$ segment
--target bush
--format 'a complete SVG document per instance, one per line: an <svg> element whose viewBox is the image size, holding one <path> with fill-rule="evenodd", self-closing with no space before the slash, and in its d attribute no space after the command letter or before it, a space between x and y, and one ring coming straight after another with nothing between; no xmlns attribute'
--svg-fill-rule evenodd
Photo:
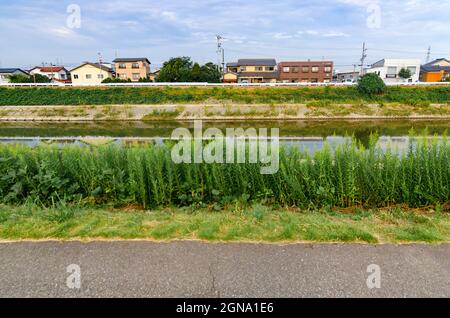
<svg viewBox="0 0 450 318"><path fill-rule="evenodd" d="M403 79L408 79L412 77L412 73L409 69L403 68L402 68L399 73L399 77Z"/></svg>
<svg viewBox="0 0 450 318"><path fill-rule="evenodd" d="M382 79L376 74L374 73L370 73L361 77L359 81L358 82L358 91L363 94L370 95L378 95L382 94L386 92L386 86Z"/></svg>
<svg viewBox="0 0 450 318"><path fill-rule="evenodd" d="M33 148L24 146L0 145L0 203L23 203L29 200L49 205L60 200L67 202L84 202L120 204L140 204L146 207L205 204L222 206L235 200L261 202L306 208L364 206L380 207L401 204L413 207L422 207L438 203L447 204L450 197L450 145L446 138L429 140L422 137L400 155L394 146L383 151L377 146L377 139L372 136L369 141L369 150L359 147L356 141L342 144L333 149L328 145L312 154L292 147L280 150L280 170L274 175L261 175L261 164L175 164L171 157L171 144L130 147L111 146L93 147L65 146L61 148L44 146ZM256 218L265 211L254 211Z"/></svg>
<svg viewBox="0 0 450 318"><path fill-rule="evenodd" d="M279 87L253 87L249 88L241 87L190 87L186 88L178 87L90 87L55 88L49 87L18 87L14 88L0 87L0 105L84 105L139 104L192 103L202 103L214 101L238 104L248 103L253 104L291 103L304 104L314 102L325 107L329 104L339 104L361 102L392 103L400 103L404 104L411 101L417 101L444 104L450 102L450 86L446 85L439 86L409 87L398 87L388 86L384 95L369 95L361 92L355 87L298 87L293 88Z"/></svg>
<svg viewBox="0 0 450 318"><path fill-rule="evenodd" d="M115 78L107 78L105 79L101 82L105 84L112 83L128 83L132 81L130 79L126 79L125 81L125 79Z"/></svg>
<svg viewBox="0 0 450 318"><path fill-rule="evenodd" d="M14 74L16 75L12 75L9 77L10 83L50 83L51 80L46 76L40 74L36 74L29 76L18 74Z"/></svg>

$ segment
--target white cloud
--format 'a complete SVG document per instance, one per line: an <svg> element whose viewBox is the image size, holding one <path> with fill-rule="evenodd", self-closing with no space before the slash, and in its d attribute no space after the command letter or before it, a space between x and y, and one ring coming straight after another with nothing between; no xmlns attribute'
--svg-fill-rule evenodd
<svg viewBox="0 0 450 318"><path fill-rule="evenodd" d="M285 39L290 39L294 37L295 36L286 33L280 32L281 33L277 33L273 34L273 38L278 39L276 40Z"/></svg>
<svg viewBox="0 0 450 318"><path fill-rule="evenodd" d="M327 32L329 33L325 33L321 36L328 37L349 37L350 35L346 33L342 32Z"/></svg>

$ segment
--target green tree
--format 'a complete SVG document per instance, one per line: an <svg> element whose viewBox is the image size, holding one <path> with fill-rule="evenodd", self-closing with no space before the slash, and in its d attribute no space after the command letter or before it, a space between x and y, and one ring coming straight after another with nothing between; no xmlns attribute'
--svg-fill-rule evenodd
<svg viewBox="0 0 450 318"><path fill-rule="evenodd" d="M221 79L221 75L218 66L211 62L201 65L199 63L195 63L188 57L176 57L178 58L173 58L164 63L159 75L156 79L157 82L201 82L218 83Z"/></svg>
<svg viewBox="0 0 450 318"><path fill-rule="evenodd" d="M399 73L399 77L403 79L408 79L412 77L412 73L411 70L404 68L402 68Z"/></svg>
<svg viewBox="0 0 450 318"><path fill-rule="evenodd" d="M29 76L24 75L20 74L15 74L10 76L9 77L10 83L49 83L50 79L46 76L40 74L36 74Z"/></svg>
<svg viewBox="0 0 450 318"><path fill-rule="evenodd" d="M190 57L175 57L164 63L156 80L158 82L192 82L191 75L192 71L193 63Z"/></svg>
<svg viewBox="0 0 450 318"><path fill-rule="evenodd" d="M191 71L191 80L194 82L202 82L203 80L202 68L198 63L194 63L194 64Z"/></svg>
<svg viewBox="0 0 450 318"><path fill-rule="evenodd" d="M382 79L376 74L374 73L370 73L363 76L359 79L357 88L360 93L368 95L375 95L384 93L386 90L386 86Z"/></svg>
<svg viewBox="0 0 450 318"><path fill-rule="evenodd" d="M215 83L219 83L221 80L221 74L219 68L215 63L210 62L208 63L207 63L201 67L201 73L202 75L201 80L202 82Z"/></svg>

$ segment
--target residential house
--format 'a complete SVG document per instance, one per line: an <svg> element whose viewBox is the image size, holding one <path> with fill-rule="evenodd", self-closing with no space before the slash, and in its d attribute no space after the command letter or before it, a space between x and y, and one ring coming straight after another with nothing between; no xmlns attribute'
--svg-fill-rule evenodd
<svg viewBox="0 0 450 318"><path fill-rule="evenodd" d="M20 75L29 76L29 74L19 68L0 68L0 84L5 84L10 82L9 78L10 78L11 75Z"/></svg>
<svg viewBox="0 0 450 318"><path fill-rule="evenodd" d="M138 82L141 78L145 78L149 77L151 72L150 68L151 62L146 58L116 58L113 62L115 65L116 77L120 79L126 80L130 80L134 82Z"/></svg>
<svg viewBox="0 0 450 318"><path fill-rule="evenodd" d="M224 82L233 83L233 82L240 83L273 83L277 82L278 74L277 68L277 64L275 59L239 59L238 62L228 63L226 71L224 75Z"/></svg>
<svg viewBox="0 0 450 318"><path fill-rule="evenodd" d="M354 71L350 72L339 72L334 75L334 81L338 83L352 83L357 82L360 76L360 72Z"/></svg>
<svg viewBox="0 0 450 318"><path fill-rule="evenodd" d="M112 78L113 76L112 70L106 66L93 63L86 62L75 68L70 71L73 86L96 85L101 84L104 79L108 78Z"/></svg>
<svg viewBox="0 0 450 318"><path fill-rule="evenodd" d="M53 81L60 82L69 82L70 80L70 74L66 68L62 66L37 66L35 67L29 71L30 75L34 75L37 74L42 75L47 77Z"/></svg>
<svg viewBox="0 0 450 318"><path fill-rule="evenodd" d="M159 76L160 70L156 70L156 71L150 73L148 77L149 77L150 81L155 82L157 77Z"/></svg>
<svg viewBox="0 0 450 318"><path fill-rule="evenodd" d="M375 73L379 75L385 83L391 83L414 82L419 82L420 67L421 63L420 59L384 59L372 64L370 68L365 70L366 73ZM399 73L402 68L410 70L412 76L408 79L404 79L399 76Z"/></svg>
<svg viewBox="0 0 450 318"><path fill-rule="evenodd" d="M333 75L333 61L291 61L289 62L280 62L278 65L278 70L279 74L278 79L280 82L287 83L328 83L332 81Z"/></svg>
<svg viewBox="0 0 450 318"><path fill-rule="evenodd" d="M440 82L445 80L450 77L450 61L444 58L440 58L421 66L420 80L423 82Z"/></svg>

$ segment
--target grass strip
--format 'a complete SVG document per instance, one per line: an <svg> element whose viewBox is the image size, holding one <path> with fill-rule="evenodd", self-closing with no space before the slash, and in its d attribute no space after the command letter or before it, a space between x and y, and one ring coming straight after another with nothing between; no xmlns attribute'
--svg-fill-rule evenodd
<svg viewBox="0 0 450 318"><path fill-rule="evenodd" d="M325 209L304 211L306 210L268 207L260 204L231 206L219 212L211 208L200 209L184 208L170 208L151 210L138 210L131 208L115 208L109 207L91 208L87 207L59 205L49 208L45 208L32 204L19 206L0 205L0 240L13 240L32 239L36 240L53 239L79 239L83 240L100 239L199 240L240 242L238 241L259 242L338 242L393 243L420 242L435 243L450 242L450 214L440 206L416 211L398 207L370 210L355 208L351 212Z"/></svg>

